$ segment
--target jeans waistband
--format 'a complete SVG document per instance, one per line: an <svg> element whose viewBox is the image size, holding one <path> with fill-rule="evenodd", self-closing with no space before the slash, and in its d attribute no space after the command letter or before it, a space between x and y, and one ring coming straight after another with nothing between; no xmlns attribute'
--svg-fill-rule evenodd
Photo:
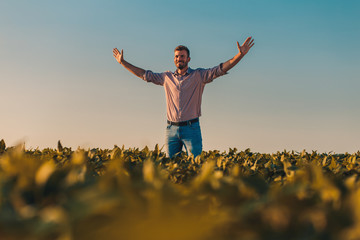
<svg viewBox="0 0 360 240"><path fill-rule="evenodd" d="M187 120L189 121L176 122L172 122L168 120L167 119L167 123L172 125L179 126L183 126L192 125L190 124L195 123L199 121L199 118L195 118L197 119Z"/></svg>

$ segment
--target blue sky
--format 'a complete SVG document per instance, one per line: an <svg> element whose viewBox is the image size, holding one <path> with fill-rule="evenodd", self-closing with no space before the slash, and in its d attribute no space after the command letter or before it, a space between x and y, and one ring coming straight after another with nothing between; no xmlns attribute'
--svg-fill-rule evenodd
<svg viewBox="0 0 360 240"><path fill-rule="evenodd" d="M175 69L173 62L173 49L180 44L188 45L191 52L191 68L212 67L233 57L237 53L236 41L242 42L250 35L255 39L255 46L229 74L216 80L204 88L201 122L204 150L236 148L241 149L249 148L258 152L273 152L286 150L330 152L355 152L359 150L360 118L359 108L360 50L360 1L263 1L193 1L185 0L180 2L160 0L156 1L21 1L0 0L0 75L2 112L0 120L0 135L10 146L24 140L28 148L55 147L59 139L67 146L112 148L114 144L141 148L147 145L151 148L156 144L163 145L166 122L166 108L163 88L143 81L128 72L113 59L112 48L123 48L125 59L137 66L157 72Z"/></svg>

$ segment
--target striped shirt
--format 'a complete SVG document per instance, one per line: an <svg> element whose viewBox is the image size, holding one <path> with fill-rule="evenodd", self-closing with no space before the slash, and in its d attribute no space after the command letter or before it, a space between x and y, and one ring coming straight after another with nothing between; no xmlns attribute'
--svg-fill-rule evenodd
<svg viewBox="0 0 360 240"><path fill-rule="evenodd" d="M167 71L162 73L154 73L148 69L143 76L143 78L146 82L151 82L158 85L164 86L167 109L167 120L174 122L178 122L190 120L201 116L201 103L203 91L206 84L211 82L216 78L225 74L222 70L221 64L212 68L206 69L201 68L195 69L188 68L187 72L183 75L178 74L176 71L174 72Z"/></svg>

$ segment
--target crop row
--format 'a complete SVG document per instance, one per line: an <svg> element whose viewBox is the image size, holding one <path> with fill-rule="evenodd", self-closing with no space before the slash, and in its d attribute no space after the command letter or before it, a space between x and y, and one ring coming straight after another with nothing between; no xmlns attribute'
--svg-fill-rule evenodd
<svg viewBox="0 0 360 240"><path fill-rule="evenodd" d="M173 159L169 159L156 144L154 150L133 148L127 149L116 146L112 149L79 149L73 150L58 143L57 149L34 149L26 150L23 146L7 147L2 139L0 143L0 239L60 239L64 240L81 239L251 239L342 239L347 240L360 239L360 195L359 168L360 152L352 154L344 154L308 152L290 152L284 151L271 154L253 153L248 149L241 151L230 149L226 152L214 151L204 152L196 158L183 154Z"/></svg>

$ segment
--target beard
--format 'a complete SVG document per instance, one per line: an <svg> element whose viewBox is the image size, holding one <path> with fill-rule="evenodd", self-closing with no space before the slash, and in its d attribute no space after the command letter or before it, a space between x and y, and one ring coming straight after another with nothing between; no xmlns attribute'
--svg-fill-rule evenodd
<svg viewBox="0 0 360 240"><path fill-rule="evenodd" d="M187 67L188 64L184 62L178 62L177 64L177 68L181 70Z"/></svg>

